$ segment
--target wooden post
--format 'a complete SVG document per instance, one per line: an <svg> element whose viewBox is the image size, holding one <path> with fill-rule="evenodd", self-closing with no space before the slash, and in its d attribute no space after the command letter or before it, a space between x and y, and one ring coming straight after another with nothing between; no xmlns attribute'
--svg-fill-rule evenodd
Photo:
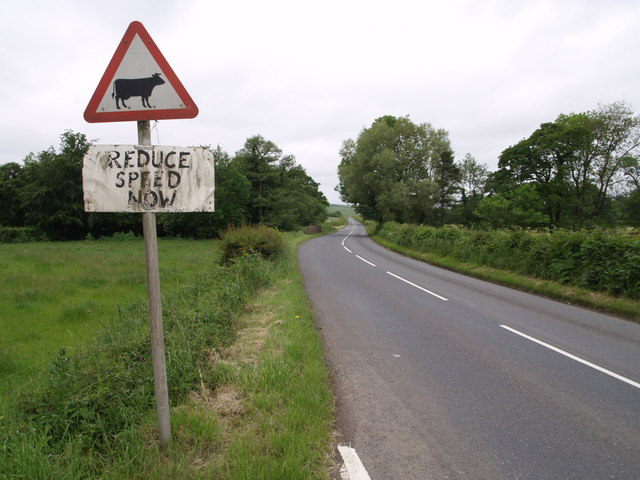
<svg viewBox="0 0 640 480"><path fill-rule="evenodd" d="M159 435L159 445L161 449L165 449L171 441L171 427L166 369L160 282L157 240L156 218L154 212L144 212L143 217L143 228L147 271L148 297L154 383ZM138 121L138 144L151 146L150 121Z"/></svg>

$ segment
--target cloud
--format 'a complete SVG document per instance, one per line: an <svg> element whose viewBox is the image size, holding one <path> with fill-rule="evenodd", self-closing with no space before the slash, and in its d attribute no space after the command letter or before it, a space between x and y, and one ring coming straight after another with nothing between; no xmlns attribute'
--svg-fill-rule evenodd
<svg viewBox="0 0 640 480"><path fill-rule="evenodd" d="M153 141L169 145L218 145L233 154L250 135L260 134L276 143L302 165L334 203L340 145L383 114L410 115L413 121L448 130L458 160L468 152L494 169L501 151L532 133L543 122L555 120L558 114L590 110L603 103L625 100L634 107L640 106L640 93L636 84L640 68L630 55L640 47L640 32L633 23L640 15L640 5L630 0L570 0L488 1L454 0L446 2L403 0L392 2L355 0L312 3L289 0L220 2L201 0L172 1L104 2L69 0L53 2L35 1L5 5L0 33L0 62L11 67L0 70L3 95L0 128L3 133L0 162L17 161L31 152L58 145L60 133L69 128L105 143L136 143L136 128L132 123L86 124L81 115L130 21L141 20L201 110L197 119L160 121L155 127Z"/></svg>

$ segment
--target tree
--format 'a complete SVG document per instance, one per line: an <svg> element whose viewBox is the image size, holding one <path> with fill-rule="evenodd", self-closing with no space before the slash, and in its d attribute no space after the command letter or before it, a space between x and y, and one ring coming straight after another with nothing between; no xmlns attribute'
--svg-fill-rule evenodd
<svg viewBox="0 0 640 480"><path fill-rule="evenodd" d="M453 209L456 221L468 226L477 223L478 219L474 212L483 198L489 173L487 166L483 164L479 164L471 154L467 153L459 165L460 173L460 202Z"/></svg>
<svg viewBox="0 0 640 480"><path fill-rule="evenodd" d="M319 184L312 179L301 166L295 164L287 168L281 165L281 184L274 192L272 198L273 205L270 217L267 221L268 225L284 230L294 230L302 226L318 224L327 218L328 201L319 189Z"/></svg>
<svg viewBox="0 0 640 480"><path fill-rule="evenodd" d="M544 123L528 138L504 150L500 156L499 169L500 175L494 176L493 180L501 180L493 186L513 188L506 179L516 184L535 183L544 201L546 212L554 224L575 222L580 224L586 221L604 217L614 189L624 184L626 170L637 156L640 145L640 117L634 115L630 108L621 101L583 113L561 114L554 122Z"/></svg>
<svg viewBox="0 0 640 480"><path fill-rule="evenodd" d="M499 193L481 200L475 213L480 219L494 228L503 228L511 226L528 227L541 227L549 224L549 217L543 212L544 204L535 184L525 183L508 193L503 194Z"/></svg>
<svg viewBox="0 0 640 480"><path fill-rule="evenodd" d="M622 217L625 222L631 225L640 226L640 189L635 190L623 198L620 203L621 203L620 207L622 211Z"/></svg>
<svg viewBox="0 0 640 480"><path fill-rule="evenodd" d="M460 165L460 173L461 177L460 184L461 193L463 197L482 195L484 192L485 185L489 171L486 165L478 163L474 157L469 153L467 153Z"/></svg>
<svg viewBox="0 0 640 480"><path fill-rule="evenodd" d="M627 183L629 187L632 191L636 191L640 190L640 159L637 157L627 157L624 168L624 176Z"/></svg>
<svg viewBox="0 0 640 480"><path fill-rule="evenodd" d="M319 184L309 177L303 167L297 165L293 155L284 155L278 146L259 135L248 138L242 149L238 151L232 163L250 182L250 196L247 208L247 216L250 223L260 223L284 230L292 230L305 225L319 223L326 219L326 209L329 203L319 189Z"/></svg>
<svg viewBox="0 0 640 480"><path fill-rule="evenodd" d="M23 170L19 163L11 162L6 164L0 165L0 204L2 207L0 210L0 225L7 226L24 226L24 214L19 195L24 182Z"/></svg>
<svg viewBox="0 0 640 480"><path fill-rule="evenodd" d="M623 180L625 170L632 162L633 156L638 153L640 145L640 116L636 116L628 105L623 102L618 102L608 105L602 105L595 111L589 113L594 120L594 129L593 133L597 154L594 160L594 182L598 189L594 207L594 216L600 215L607 201L609 192L612 187Z"/></svg>
<svg viewBox="0 0 640 480"><path fill-rule="evenodd" d="M344 141L340 150L341 162L338 168L339 180L338 190L344 202L353 204L358 212L379 221L394 221L421 223L433 220L438 188L435 177L436 163L440 161L441 153L451 151L447 131L434 129L429 123L415 124L407 117L384 116L376 119L370 127L363 129L356 141L349 139Z"/></svg>
<svg viewBox="0 0 640 480"><path fill-rule="evenodd" d="M571 194L568 179L569 165L575 154L576 149L582 144L587 145L589 140L588 132L581 127L556 122L543 124L527 139L523 140L517 144L504 150L500 156L499 167L505 176L510 176L516 184L533 183L537 185L538 190L544 201L546 213L554 224L560 224L563 218L568 212L568 206ZM512 189L514 185L509 185L507 189ZM580 191L576 195L583 195Z"/></svg>
<svg viewBox="0 0 640 480"><path fill-rule="evenodd" d="M282 152L273 142L265 140L260 134L247 139L242 149L235 153L234 163L238 169L250 182L250 198L248 206L248 219L250 223L258 224L264 223L270 212L271 206L271 196L278 182L277 164L282 160Z"/></svg>
<svg viewBox="0 0 640 480"><path fill-rule="evenodd" d="M31 154L25 159L23 169L25 182L20 193L21 204L25 212L25 225L36 227L53 239L81 239L87 232L87 216L84 211L82 183L82 158L91 144L84 134L67 131L61 135L61 145L58 153L52 148L41 152L37 155Z"/></svg>
<svg viewBox="0 0 640 480"><path fill-rule="evenodd" d="M177 236L197 238L210 238L217 237L230 226L239 226L247 222L248 208L250 197L250 183L246 176L239 171L237 165L233 163L229 154L217 146L213 153L215 168L215 212L167 213L158 215L158 223L161 227L163 233L170 236Z"/></svg>
<svg viewBox="0 0 640 480"><path fill-rule="evenodd" d="M439 159L435 164L434 172L436 181L438 186L437 203L440 214L440 223L443 227L445 223L445 211L453 206L456 199L456 195L460 189L461 173L460 166L454 162L454 156L452 150L445 150L439 154Z"/></svg>

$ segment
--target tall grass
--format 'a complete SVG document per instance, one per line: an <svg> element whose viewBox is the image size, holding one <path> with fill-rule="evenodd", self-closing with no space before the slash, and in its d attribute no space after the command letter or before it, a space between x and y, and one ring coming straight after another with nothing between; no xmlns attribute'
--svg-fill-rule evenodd
<svg viewBox="0 0 640 480"><path fill-rule="evenodd" d="M117 317L104 326L93 340L78 343L72 350L60 350L48 368L17 395L13 410L5 409L0 415L0 479L214 479L275 479L328 478L331 450L332 399L320 342L292 252L273 261L247 254L226 265L220 264L217 250L212 256L192 258L206 264L205 271L163 291L168 382L174 435L169 450L161 452L157 446L146 307L137 301L119 306ZM177 257L175 262L165 261L164 268L179 269L184 262ZM187 247L191 242L172 244ZM263 288L276 282L275 288Z"/></svg>
<svg viewBox="0 0 640 480"><path fill-rule="evenodd" d="M0 408L6 397L29 381L30 376L44 368L61 348L70 350L92 338L99 330L133 309L144 311L147 302L144 248L142 239L125 241L108 240L56 243L45 242L16 244L0 244L0 352ZM171 292L217 262L219 257L218 243L211 241L159 240L159 248L161 283L164 292Z"/></svg>
<svg viewBox="0 0 640 480"><path fill-rule="evenodd" d="M78 322L85 321L83 333L86 342L77 342L72 352L62 348L43 375L33 374L33 380L11 397L12 405L5 404L0 422L0 478L102 478L106 459L131 452L131 444L127 439L138 436L137 427L153 410L153 386L151 373L149 332L146 309L139 300L117 307L117 318L107 321L94 341L87 342L89 328L99 330L99 325L86 319L92 312L78 313ZM201 364L205 348L220 348L232 341L235 330L233 319L255 292L271 282L275 265L259 258L249 257L225 267L211 261L217 251L213 247L207 261L201 257L164 262L165 268L171 270L187 259L198 263L198 270L203 264L206 271L182 286L170 282L163 295L168 381L172 405L176 405L200 382L215 381L215 375L203 379ZM87 259L74 257L75 252L83 252L84 244L68 245L64 248L54 245L58 258L50 261L50 268L66 279L74 279L87 263ZM115 243L102 246L135 258L135 246ZM71 287L55 282L54 289L69 302L77 298ZM41 325L43 337L60 328L49 318L49 325ZM25 274L29 271L27 258L17 259ZM107 286L117 281L102 270ZM178 243L172 247L188 247L192 242ZM95 254L96 246L90 245L88 249ZM126 285L135 291L135 285ZM51 343L41 342L51 348Z"/></svg>

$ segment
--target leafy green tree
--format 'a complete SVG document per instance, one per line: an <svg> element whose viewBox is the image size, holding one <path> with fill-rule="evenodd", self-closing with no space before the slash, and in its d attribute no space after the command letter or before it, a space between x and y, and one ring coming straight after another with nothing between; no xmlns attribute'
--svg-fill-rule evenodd
<svg viewBox="0 0 640 480"><path fill-rule="evenodd" d="M460 189L463 196L467 196L483 195L487 178L489 172L487 166L483 164L479 164L473 156L469 153L467 153L460 164L460 173L461 177L460 184Z"/></svg>
<svg viewBox="0 0 640 480"><path fill-rule="evenodd" d="M319 189L319 184L312 179L300 165L294 165L281 172L281 185L273 194L273 207L271 217L267 223L282 230L293 230L302 226L320 223L327 218L327 208L329 204L325 197Z"/></svg>
<svg viewBox="0 0 640 480"><path fill-rule="evenodd" d="M621 199L620 206L623 221L629 225L640 226L640 189L637 189Z"/></svg>
<svg viewBox="0 0 640 480"><path fill-rule="evenodd" d="M483 164L479 164L471 154L467 153L459 165L460 171L460 202L454 207L453 211L456 221L465 225L470 226L477 223L478 219L474 212L483 198L489 173L487 166Z"/></svg>
<svg viewBox="0 0 640 480"><path fill-rule="evenodd" d="M17 227L16 226L24 226L24 213L19 196L24 181L22 168L20 164L13 162L0 165L0 204L2 207L0 210L0 225Z"/></svg>
<svg viewBox="0 0 640 480"><path fill-rule="evenodd" d="M434 220L434 206L438 198L438 186L435 176L436 165L442 153L451 151L447 131L434 128L429 123L415 124L407 117L384 116L375 120L371 127L363 129L356 141L349 139L344 141L340 150L341 160L338 171L340 181L338 189L343 201L354 205L357 212L379 221L388 221L393 220L402 222L423 223Z"/></svg>
<svg viewBox="0 0 640 480"><path fill-rule="evenodd" d="M249 223L262 224L284 230L292 230L305 225L320 223L326 219L328 202L319 189L319 184L309 177L303 167L297 164L293 155L284 155L276 144L258 135L247 139L242 149L237 152L232 164L248 179L250 186L250 194L247 209L247 219Z"/></svg>
<svg viewBox="0 0 640 480"><path fill-rule="evenodd" d="M25 214L25 225L36 227L53 239L75 239L84 237L87 230L87 216L84 211L82 183L82 158L91 144L84 134L67 131L61 135L61 143L59 153L52 148L35 155L30 153L25 160L23 169L25 181L19 195Z"/></svg>
<svg viewBox="0 0 640 480"><path fill-rule="evenodd" d="M251 185L247 178L232 161L232 158L218 146L213 152L214 156L216 181L215 198L215 204L216 211L214 215L219 226L226 229L227 226L238 226L246 223L251 192Z"/></svg>
<svg viewBox="0 0 640 480"><path fill-rule="evenodd" d="M544 204L535 184L525 183L510 192L502 194L498 193L492 196L488 196L481 200L475 213L484 222L494 228L504 228L512 226L527 227L541 227L549 224L549 217L543 212Z"/></svg>
<svg viewBox="0 0 640 480"><path fill-rule="evenodd" d="M509 200L506 199L503 194L498 193L494 195L486 197L480 202L475 212L476 216L483 222L496 229L508 226L511 219L509 214L511 207Z"/></svg>
<svg viewBox="0 0 640 480"><path fill-rule="evenodd" d="M594 160L593 178L598 191L595 201L594 210L594 216L600 215L608 200L612 187L621 181L626 169L632 161L633 157L640 152L640 116L635 115L631 108L623 102L618 102L608 105L602 105L596 110L589 113L594 120L594 127L593 134L597 154Z"/></svg>
<svg viewBox="0 0 640 480"><path fill-rule="evenodd" d="M282 150L274 143L265 139L260 134L247 139L242 149L236 152L234 162L238 169L250 182L250 198L248 206L248 222L255 224L265 223L272 209L271 196L278 185L279 177L277 166L282 160Z"/></svg>
<svg viewBox="0 0 640 480"><path fill-rule="evenodd" d="M531 182L536 184L545 204L545 210L554 224L581 223L597 219L606 220L611 213L611 197L617 188L624 184L626 169L633 165L633 159L637 158L640 145L640 120L624 102L617 102L588 112L558 116L555 122L544 123L528 138L504 150L500 156L499 175L493 177L495 187L502 193L512 187L507 179L516 185Z"/></svg>
<svg viewBox="0 0 640 480"><path fill-rule="evenodd" d="M460 190L460 183L462 178L460 166L454 162L454 153L450 150L446 150L440 153L438 161L435 164L434 172L436 181L438 186L437 199L437 204L440 215L440 223L443 227L445 223L445 212L455 205L457 200L456 195Z"/></svg>
<svg viewBox="0 0 640 480"><path fill-rule="evenodd" d="M517 144L504 150L500 156L499 166L504 176L510 176L516 184L533 183L537 185L537 189L543 199L546 212L554 224L560 224L564 217L568 215L568 207L571 202L571 185L568 180L570 161L574 158L576 149L589 144L590 138L587 130L581 127L558 123L544 123L527 139L523 140ZM507 189L512 189L514 185L510 185Z"/></svg>
<svg viewBox="0 0 640 480"><path fill-rule="evenodd" d="M247 210L250 197L250 182L238 169L229 155L218 146L213 152L215 167L215 212L164 213L158 215L158 222L164 235L197 238L210 238L217 237L229 227L235 227L247 223Z"/></svg>

